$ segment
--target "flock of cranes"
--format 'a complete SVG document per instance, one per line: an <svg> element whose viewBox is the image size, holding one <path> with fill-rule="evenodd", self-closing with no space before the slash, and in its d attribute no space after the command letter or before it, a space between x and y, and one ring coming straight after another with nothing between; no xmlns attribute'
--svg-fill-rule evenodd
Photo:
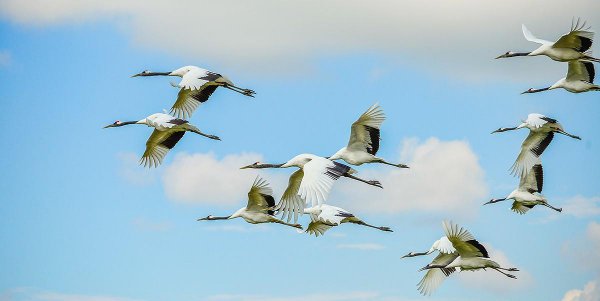
<svg viewBox="0 0 600 301"><path fill-rule="evenodd" d="M352 223L387 232L393 232L389 227L368 224L349 211L325 203L335 182L341 178L346 178L377 188L384 188L378 180L367 180L356 176L357 171L348 165L338 162L342 160L348 164L358 166L367 163L378 163L400 168L410 168L403 163L391 163L377 156L380 145L380 129L386 117L379 104L373 104L351 126L348 144L328 158L312 154L300 154L283 163L265 163L257 162L241 167L241 169L298 168L290 175L287 187L277 204L268 181L257 176L248 193L248 204L228 216L218 217L209 215L197 221L228 220L240 217L250 224L275 223L296 228L310 235L320 236L333 227L346 223ZM164 76L181 76L181 81L173 86L180 89L177 98L170 111L174 116L164 113L157 113L137 121L116 121L105 128L139 124L155 128L146 144L146 149L140 161L141 166L158 167L167 154L188 131L213 140L221 140L218 136L207 134L185 120L220 87L225 88L249 97L254 97L255 91L238 87L225 76L194 66L186 66L170 72L158 72L144 71L131 77ZM520 178L519 186L505 198L493 199L483 205L513 199L512 210L522 215L537 205L544 206L559 212L563 210L550 205L542 194L543 176L541 156L557 133L576 139L580 138L565 131L557 120L540 114L529 114L528 118L516 127L500 128L491 133L516 130L526 128L530 130L511 169L512 174ZM429 295L449 276L458 269L468 270L493 269L512 279L518 269L502 267L490 258L487 250L470 232L451 222L443 221L445 235L435 242L428 251L419 253L411 252L402 257L426 256L438 251L437 256L420 271L427 271L417 287L422 294ZM523 25L522 30L527 40L541 44L536 50L524 53L508 52L497 58L544 55L556 61L569 63L568 75L550 87L539 89L529 89L523 93L533 93L558 88L562 88L575 93L600 90L599 86L593 84L594 76L594 62L600 62L597 58L591 57L593 34L585 24L578 21L571 26L571 31L555 42L538 39ZM298 220L304 214L311 216L306 231Z"/></svg>

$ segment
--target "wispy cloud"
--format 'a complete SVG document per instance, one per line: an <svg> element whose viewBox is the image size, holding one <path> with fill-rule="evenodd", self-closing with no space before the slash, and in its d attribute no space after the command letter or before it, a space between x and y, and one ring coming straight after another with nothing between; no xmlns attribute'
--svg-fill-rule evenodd
<svg viewBox="0 0 600 301"><path fill-rule="evenodd" d="M573 289L566 292L561 301L595 301L600 300L600 279L596 279L588 282L582 289Z"/></svg>
<svg viewBox="0 0 600 301"><path fill-rule="evenodd" d="M371 292L353 291L355 292L333 293L319 293L296 296L276 297L272 296L260 295L217 295L208 297L206 300L215 301L226 301L230 300L241 301L304 301L308 300L313 301L339 301L362 300L374 300L379 297L379 293Z"/></svg>
<svg viewBox="0 0 600 301"><path fill-rule="evenodd" d="M587 225L585 234L578 236L576 235L571 239L562 244L561 252L564 256L576 263L579 268L583 270L599 271L600 269L600 251L600 223L593 221Z"/></svg>
<svg viewBox="0 0 600 301"><path fill-rule="evenodd" d="M600 197L586 197L578 195L567 200L562 206L563 210L563 214L566 214L574 216L578 218L585 218L589 217L600 216Z"/></svg>
<svg viewBox="0 0 600 301"><path fill-rule="evenodd" d="M239 154L231 154L221 158L212 153L197 153L193 154L179 153L175 157L172 163L166 166L162 178L166 194L169 199L177 202L226 206L245 203L247 199L247 194L258 172L251 170L240 170L241 167L261 160L262 156L258 154L245 153ZM273 185L285 181L283 177L279 182L275 175L261 172L261 176Z"/></svg>
<svg viewBox="0 0 600 301"><path fill-rule="evenodd" d="M544 14L530 14L541 7L538 1L505 0L498 2L472 0L458 1L433 0L426 2L415 0L398 1L390 0L379 1L377 6L359 0L303 1L291 5L284 0L185 2L186 9L173 9L172 3L160 1L136 1L98 0L84 1L68 0L54 1L50 7L42 0L33 1L5 0L0 2L0 14L11 21L36 26L92 21L102 19L119 23L139 46L161 49L197 62L209 57L211 61L237 70L244 69L253 73L270 71L294 73L306 66L307 59L318 56L337 55L347 53L378 52L394 61L414 62L419 67L446 73L450 76L477 79L491 79L496 74L511 74L510 79L530 77L532 72L540 74L551 69L557 74L547 80L558 79L565 71L563 66L529 59L527 68L514 72L517 65L521 66L523 60L495 61L494 57L508 50L533 50L537 45L524 40L519 26L525 21L539 37L555 40L569 28L572 15L589 20L600 20L600 2L593 0L573 0L567 18L561 5L544 6ZM218 24L220 35L203 35L201 39L189 39L197 35L197 30L209 24ZM199 20L197 11L211 11Z"/></svg>
<svg viewBox="0 0 600 301"><path fill-rule="evenodd" d="M374 243L358 243L356 244L340 244L336 245L337 248L342 249L347 249L366 250L372 251L377 250L381 250L385 248L383 245Z"/></svg>
<svg viewBox="0 0 600 301"><path fill-rule="evenodd" d="M47 291L45 291L33 288L16 288L5 291L0 295L0 299L8 301L138 301L135 299L110 296L90 295L70 294Z"/></svg>

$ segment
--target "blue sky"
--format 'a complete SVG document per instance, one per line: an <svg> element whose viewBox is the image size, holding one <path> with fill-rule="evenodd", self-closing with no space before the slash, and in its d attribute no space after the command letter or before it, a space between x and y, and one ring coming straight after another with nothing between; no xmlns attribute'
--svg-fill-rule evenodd
<svg viewBox="0 0 600 301"><path fill-rule="evenodd" d="M374 28L356 28L356 37L340 34L354 25L336 14L329 35L319 37L321 17L307 3L297 9L307 25L278 17L276 11L256 12L264 2L246 10L267 19L253 23L283 22L272 32L255 33L250 27L237 43L214 37L175 44L172 36L187 37L192 23L169 15L164 19L151 7L133 11L136 2L76 5L66 0L44 10L42 4L1 1L0 28L0 98L4 107L2 122L11 131L2 131L0 187L3 193L0 214L0 300L116 301L121 300L422 300L415 287L422 275L416 271L427 263L427 258L400 259L406 252L424 250L442 235L441 221L449 218L464 226L493 250L492 254L521 269L518 280L504 279L490 271L452 275L429 300L584 300L600 295L600 258L595 247L600 247L599 129L600 93L570 94L565 91L520 95L526 88L548 85L564 76L567 67L545 58L492 59L512 47L535 47L521 39L520 23L532 19L530 28L549 40L567 29L572 16L549 10L556 23L518 11L516 18L507 7L499 9L481 27L489 26L496 41L471 45L462 54L451 41L463 40L451 23L439 49L419 50L417 39L389 42ZM245 195L256 173L271 181L278 199L290 171L256 172L236 169L257 160L283 162L303 151L328 156L346 143L350 124L376 100L381 104L388 118L382 128L381 157L413 165L414 169L398 172L386 166L359 166L360 173L380 179L386 189L380 191L346 182L336 184L329 203L349 209L372 224L391 226L395 233L384 233L348 224L331 230L324 237L314 238L277 225L248 225L242 220L208 223L194 221L208 214L229 214L245 204ZM165 78L128 78L145 69L168 71L190 63L228 75L236 84L258 91L254 100L220 89L190 119L203 131L221 136L221 143L187 134L157 170L148 170L136 165L151 129L143 127L101 129L115 120L136 120L171 107L177 92ZM526 131L489 135L497 127L512 126L534 111L558 119L568 131L584 138L580 141L557 136L544 155L545 182L544 193L553 205L565 208L562 215L539 207L522 217L510 212L508 203L481 207L486 200L507 195L519 182L508 173ZM221 19L224 33L237 33L246 23L235 9L215 12L208 17ZM381 11L356 12L361 5L353 2L338 13L375 19ZM581 10L580 15L593 22L599 16ZM492 24L496 17L507 20L500 29ZM382 14L381 27L395 19ZM382 30L392 41L395 28ZM152 22L164 24L164 30L156 31ZM443 23L434 23L430 26L443 31ZM202 7L195 4L183 15ZM421 14L417 4L407 5ZM397 28L401 40L407 32ZM597 8L597 3L578 1ZM324 11L339 4L326 4Z"/></svg>

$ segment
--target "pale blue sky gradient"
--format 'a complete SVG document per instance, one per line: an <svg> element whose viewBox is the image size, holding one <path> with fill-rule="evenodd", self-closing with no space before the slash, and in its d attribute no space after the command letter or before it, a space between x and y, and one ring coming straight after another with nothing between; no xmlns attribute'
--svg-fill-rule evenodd
<svg viewBox="0 0 600 301"><path fill-rule="evenodd" d="M108 20L35 27L15 23L6 18L0 21L0 50L10 53L10 62L0 66L0 99L3 106L0 159L0 208L0 296L19 288L87 296L109 296L148 301L175 300L204 300L216 295L257 295L281 297L373 291L377 300L423 300L414 287L423 274L416 271L427 263L427 258L400 259L406 252L424 250L442 235L441 220L447 218L467 227L478 239L492 245L533 278L528 286L504 293L470 287L453 275L434 294L432 300L560 300L566 291L577 288L598 277L597 271L578 266L564 251L564 244L585 238L586 227L599 216L576 217L536 208L523 217L510 212L508 203L477 208L477 215L465 219L423 211L412 211L395 214L357 214L373 224L390 225L396 232L384 233L346 224L316 239L277 225L251 226L241 220L209 224L194 221L205 214L227 214L242 206L224 207L184 204L167 199L161 180L161 167L151 185L133 185L120 175L122 153L141 155L150 130L142 126L105 130L101 127L116 120L136 120L171 107L177 92L165 78L128 78L141 70L168 71L190 63L224 73L239 85L258 91L254 100L220 89L190 120L204 131L221 136L220 143L187 134L165 160L167 166L179 152L196 153L214 152L219 157L246 152L261 153L267 161L282 162L303 151L328 156L347 142L349 125L370 105L378 100L388 116L382 130L381 157L396 158L404 138L465 140L479 159L490 193L481 202L508 194L519 181L507 173L526 131L489 135L495 128L515 125L529 113L538 112L560 120L566 130L582 137L582 142L558 135L544 154L545 183L544 194L557 206L578 195L588 198L599 197L600 93L575 94L559 91L520 96L529 86L550 84L564 75L540 73L529 82L512 79L467 79L447 70L435 72L435 67L422 68L421 63L374 50L354 50L336 55L326 52L307 58L308 69L299 74L254 73L213 62L209 56L184 56L142 46ZM542 57L496 62L492 53L488 60L479 63L490 68L508 63L516 72L537 63L558 64ZM368 250L337 248L345 244L377 244L384 249ZM217 227L226 225L236 231L223 231Z"/></svg>

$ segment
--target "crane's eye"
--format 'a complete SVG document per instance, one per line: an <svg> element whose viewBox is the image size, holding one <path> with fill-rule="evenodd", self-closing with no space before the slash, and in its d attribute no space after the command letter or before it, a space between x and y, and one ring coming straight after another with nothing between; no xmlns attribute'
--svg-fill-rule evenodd
<svg viewBox="0 0 600 301"><path fill-rule="evenodd" d="M118 120L114 122L115 125L120 123L120 121Z"/></svg>

